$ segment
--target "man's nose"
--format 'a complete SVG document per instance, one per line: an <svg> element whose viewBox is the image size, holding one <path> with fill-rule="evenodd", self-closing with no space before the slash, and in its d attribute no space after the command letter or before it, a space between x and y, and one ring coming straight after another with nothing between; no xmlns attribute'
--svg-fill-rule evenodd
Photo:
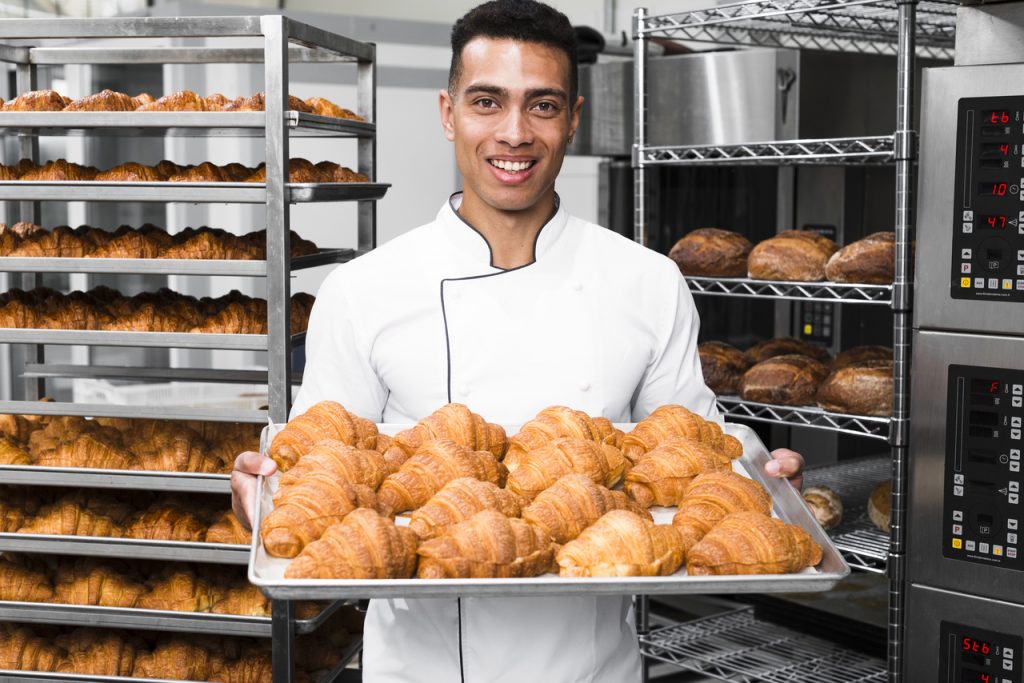
<svg viewBox="0 0 1024 683"><path fill-rule="evenodd" d="M530 124L527 114L518 108L514 107L507 110L497 131L497 140L514 147L530 143L532 139Z"/></svg>

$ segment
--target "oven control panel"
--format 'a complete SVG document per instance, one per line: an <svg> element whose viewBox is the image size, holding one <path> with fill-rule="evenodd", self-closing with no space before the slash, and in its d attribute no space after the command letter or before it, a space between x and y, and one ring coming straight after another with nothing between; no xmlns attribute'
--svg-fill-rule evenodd
<svg viewBox="0 0 1024 683"><path fill-rule="evenodd" d="M1008 97L965 98L959 99L954 197L951 297L955 299L980 299L988 301L1024 301L1024 96Z"/></svg>
<svg viewBox="0 0 1024 683"><path fill-rule="evenodd" d="M942 621L940 622L941 654L940 662L947 666L946 676L939 680L955 683L1021 683L1022 637Z"/></svg>
<svg viewBox="0 0 1024 683"><path fill-rule="evenodd" d="M949 369L948 385L943 530L943 554L949 558L1015 570L1024 570L1024 523L1024 491L1022 487L1021 460L1024 411L1024 370L951 365Z"/></svg>

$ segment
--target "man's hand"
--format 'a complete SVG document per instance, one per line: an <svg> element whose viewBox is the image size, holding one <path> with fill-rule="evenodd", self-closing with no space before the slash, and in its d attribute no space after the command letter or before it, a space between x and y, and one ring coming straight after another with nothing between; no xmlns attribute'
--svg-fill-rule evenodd
<svg viewBox="0 0 1024 683"><path fill-rule="evenodd" d="M781 448L770 452L773 460L765 465L765 472L770 476L787 478L798 491L802 490L804 462L803 456L796 452L786 448Z"/></svg>
<svg viewBox="0 0 1024 683"><path fill-rule="evenodd" d="M257 491L257 475L270 476L277 470L276 463L270 458L255 452L249 451L242 453L236 458L231 475L232 509L237 517L247 529L251 529L254 502Z"/></svg>

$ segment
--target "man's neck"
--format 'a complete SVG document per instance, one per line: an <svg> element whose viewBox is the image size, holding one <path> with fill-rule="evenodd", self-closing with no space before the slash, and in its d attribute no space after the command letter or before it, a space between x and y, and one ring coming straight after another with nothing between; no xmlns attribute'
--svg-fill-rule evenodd
<svg viewBox="0 0 1024 683"><path fill-rule="evenodd" d="M482 235L488 243L492 257L492 265L506 270L530 264L535 260L534 250L538 233L554 214L556 209L556 202L554 193L528 209L513 212L498 210L488 205L473 193L468 192L463 194L462 202L458 210L459 215Z"/></svg>

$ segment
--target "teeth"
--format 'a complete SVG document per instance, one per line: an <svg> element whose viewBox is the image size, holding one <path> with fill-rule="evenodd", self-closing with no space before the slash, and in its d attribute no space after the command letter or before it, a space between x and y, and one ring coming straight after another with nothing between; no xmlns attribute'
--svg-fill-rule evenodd
<svg viewBox="0 0 1024 683"><path fill-rule="evenodd" d="M528 168L533 165L534 161L513 162L502 160L491 160L490 163L496 167L511 173L515 173Z"/></svg>

